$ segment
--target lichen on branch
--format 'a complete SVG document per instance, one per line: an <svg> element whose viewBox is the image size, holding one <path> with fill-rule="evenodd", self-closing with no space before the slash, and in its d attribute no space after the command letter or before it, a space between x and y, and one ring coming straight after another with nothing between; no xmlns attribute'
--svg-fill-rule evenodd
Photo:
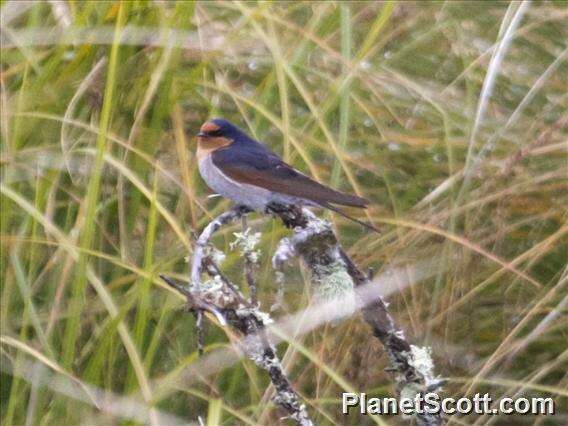
<svg viewBox="0 0 568 426"><path fill-rule="evenodd" d="M402 330L397 327L387 309L387 305L379 294L367 292L349 292L352 288L362 289L369 288L371 283L368 276L361 272L341 247L331 227L330 223L319 218L306 208L273 204L266 210L282 219L285 225L293 231L293 236L281 239L272 260L273 266L279 271L295 257L299 257L310 272L314 284L323 288L314 290L336 297L344 291L341 301L343 309L346 302L345 296L351 294L360 299L364 293L364 300L352 301L353 305L359 306L366 322L371 326L373 333L383 344L390 361L389 371L393 371L398 397L413 397L420 393L433 392L440 388L442 381L434 377L433 362L428 349L410 345L407 341ZM438 425L443 423L442 416L424 413L415 415L419 423L425 425Z"/></svg>
<svg viewBox="0 0 568 426"><path fill-rule="evenodd" d="M188 309L195 313L199 332L198 340L200 346L202 337L201 325L203 312L209 312L215 316L221 325L232 327L244 336L239 342L239 346L243 353L259 367L267 371L276 391L274 402L285 410L288 416L302 426L312 426L313 424L302 401L293 388L280 363L275 348L266 335L266 325L272 322L269 314L261 311L254 297L246 298L234 283L222 274L217 261L224 259L214 247L210 246L210 241L214 233L222 226L239 219L251 210L243 207L236 207L220 215L207 225L197 241L191 267L191 287L187 288L162 275L163 280L185 296ZM234 248L239 247L248 262L255 263L254 250L261 236L250 232L245 225L243 233L237 233ZM209 279L203 282L201 280L202 273L208 273ZM246 276L252 288L251 277ZM248 270L252 273L252 268Z"/></svg>
<svg viewBox="0 0 568 426"><path fill-rule="evenodd" d="M272 264L276 272L278 281L283 281L285 276L283 267L298 256L308 270L318 298L323 302L341 301L341 316L350 315L356 310L360 310L365 320L384 347L390 363L389 371L393 373L396 391L400 398L413 398L418 394L434 392L440 388L442 381L434 376L434 367L429 348L423 348L409 344L402 330L397 327L383 299L373 289L369 277L361 272L341 247L328 221L320 219L309 210L298 206L270 204L265 212L279 217L288 228L292 230L292 235L281 239L272 258ZM187 289L164 277L165 281L186 296L188 308L197 314L198 323L204 310L216 316L220 323L234 328L243 335L238 346L256 365L267 371L276 391L274 401L288 413L298 424L307 426L312 424L305 406L293 388L278 359L274 345L269 341L265 326L272 321L267 313L261 311L256 299L256 287L253 274L258 257L254 254L261 235L251 232L243 218L243 232L237 233L232 248L238 248L245 259L246 276L252 296L248 298L221 272L217 262L223 258L210 244L211 236L222 226L245 216L250 210L243 207L236 207L220 215L207 225L197 241L191 268L191 288ZM440 415L417 413L416 418L420 425L440 425L444 422ZM201 283L201 273L207 273L211 279Z"/></svg>

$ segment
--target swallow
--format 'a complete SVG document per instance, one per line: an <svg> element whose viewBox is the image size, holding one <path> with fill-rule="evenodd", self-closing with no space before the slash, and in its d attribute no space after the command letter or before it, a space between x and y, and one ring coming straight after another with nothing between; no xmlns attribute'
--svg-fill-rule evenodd
<svg viewBox="0 0 568 426"><path fill-rule="evenodd" d="M346 215L336 205L360 208L366 208L369 203L367 199L337 191L312 179L285 162L265 145L253 139L242 130L227 120L216 118L203 123L197 136L197 147L196 156L201 177L212 190L224 197L256 211L265 211L270 203L317 206L329 209L374 231L379 232L375 227Z"/></svg>

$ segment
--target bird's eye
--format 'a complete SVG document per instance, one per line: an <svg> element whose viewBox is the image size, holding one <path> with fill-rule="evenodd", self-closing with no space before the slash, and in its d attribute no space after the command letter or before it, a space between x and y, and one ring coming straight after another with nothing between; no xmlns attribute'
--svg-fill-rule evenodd
<svg viewBox="0 0 568 426"><path fill-rule="evenodd" d="M215 130L207 132L208 136L213 137L218 137L222 135L222 133L220 129L216 130Z"/></svg>

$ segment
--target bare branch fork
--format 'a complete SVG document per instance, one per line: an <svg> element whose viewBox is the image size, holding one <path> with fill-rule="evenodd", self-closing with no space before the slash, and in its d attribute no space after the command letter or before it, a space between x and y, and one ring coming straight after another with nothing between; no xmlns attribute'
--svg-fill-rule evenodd
<svg viewBox="0 0 568 426"><path fill-rule="evenodd" d="M281 239L273 257L273 267L278 270L293 257L299 256L310 271L314 282L321 285L331 282L343 281L342 288L355 287L366 288L370 283L369 277L358 269L354 263L341 247L329 223L320 219L307 209L295 206L287 206L272 204L269 208L269 212L281 218L286 227L294 230L293 237ZM376 294L368 295L368 292L361 292L370 299L357 304L361 308L364 319L371 327L375 336L380 340L386 351L390 362L389 370L393 373L398 396L413 399L417 395L438 390L442 386L442 381L434 377L433 364L427 349L417 347L408 343L402 330L397 327L382 298ZM417 413L416 418L421 425L439 425L444 423L440 416L426 413Z"/></svg>
<svg viewBox="0 0 568 426"><path fill-rule="evenodd" d="M276 390L274 401L287 412L290 417L302 426L312 426L313 422L309 418L306 408L290 383L278 359L275 348L270 342L266 334L265 326L270 320L269 316L258 309L255 297L254 281L252 275L252 253L245 252L247 281L251 291L251 299L247 299L232 282L221 273L215 258L215 249L208 244L212 235L222 226L242 217L251 210L238 206L220 215L207 225L197 241L191 268L191 288L189 289L162 275L163 280L186 297L188 308L197 315L198 336L200 352L202 352L202 313L206 311L212 313L222 325L228 325L239 331L245 337L241 340L240 349L257 365L268 372L270 379ZM206 286L201 284L201 272L206 272L211 278Z"/></svg>
<svg viewBox="0 0 568 426"><path fill-rule="evenodd" d="M256 301L251 254L244 250L247 282L250 288L251 299L247 299L232 282L222 274L215 259L217 254L209 242L214 232L224 225L239 219L251 211L247 208L238 206L220 215L207 225L198 239L191 267L191 286L189 290L162 275L165 281L186 297L188 307L197 317L199 347L202 352L202 311L214 314L222 325L229 325L244 335L240 345L243 352L259 366L267 371L276 390L275 402L284 409L300 425L312 425L307 412L298 395L293 389L280 364L274 347L267 338L265 327L270 320L268 315L260 310ZM265 212L279 217L288 229L293 229L293 236L280 240L272 260L273 266L281 275L283 266L295 257L300 257L310 272L313 283L321 287L329 286L340 287L344 291L358 287L364 289L370 282L369 277L361 272L340 246L329 222L320 219L307 209L295 206L288 206L272 203ZM413 398L417 395L436 391L443 383L434 377L432 361L427 350L409 344L405 338L403 331L396 326L381 296L372 295L369 299L353 305L360 306L365 321L371 326L373 333L382 343L390 361L389 371L393 372L398 397ZM442 425L444 420L438 415L418 412L415 417L420 425ZM205 286L201 282L201 272L206 272L211 278Z"/></svg>

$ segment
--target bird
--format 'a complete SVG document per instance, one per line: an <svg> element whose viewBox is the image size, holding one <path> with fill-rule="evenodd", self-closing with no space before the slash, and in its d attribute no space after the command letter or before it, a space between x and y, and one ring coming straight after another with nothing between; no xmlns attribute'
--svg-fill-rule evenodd
<svg viewBox="0 0 568 426"><path fill-rule="evenodd" d="M340 192L316 181L285 162L265 145L251 137L244 131L226 119L215 118L204 122L197 134L197 145L196 156L201 177L210 188L220 195L254 211L265 211L270 203L286 205L317 206L329 209L374 231L379 232L375 227L346 214L336 206L344 206L366 209L370 201L361 197Z"/></svg>

